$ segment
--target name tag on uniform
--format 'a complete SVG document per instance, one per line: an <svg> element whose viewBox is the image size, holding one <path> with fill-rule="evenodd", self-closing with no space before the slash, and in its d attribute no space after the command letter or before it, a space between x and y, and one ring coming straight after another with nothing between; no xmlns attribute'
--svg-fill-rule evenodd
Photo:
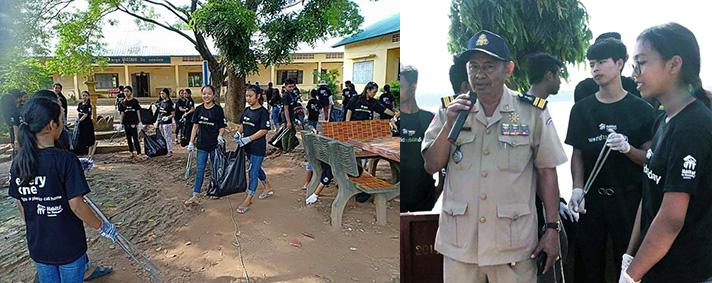
<svg viewBox="0 0 712 283"><path fill-rule="evenodd" d="M502 123L500 129L501 127L501 134L505 136L528 136L529 134L529 126L525 124L513 123Z"/></svg>

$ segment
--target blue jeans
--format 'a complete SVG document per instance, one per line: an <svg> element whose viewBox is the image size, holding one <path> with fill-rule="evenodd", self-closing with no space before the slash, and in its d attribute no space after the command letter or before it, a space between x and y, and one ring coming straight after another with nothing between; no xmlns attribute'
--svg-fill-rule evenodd
<svg viewBox="0 0 712 283"><path fill-rule="evenodd" d="M271 117L273 124L276 128L279 124L279 120L281 105L277 105L279 106L273 106L271 110L272 110Z"/></svg>
<svg viewBox="0 0 712 283"><path fill-rule="evenodd" d="M306 128L309 129L314 128L312 129L317 129L318 121L308 120L306 120Z"/></svg>
<svg viewBox="0 0 712 283"><path fill-rule="evenodd" d="M213 163L215 162L216 149L211 150L210 152L203 150L198 149L197 152L196 171L196 175L193 192L194 196L200 194L203 181L205 175L205 171L207 163L208 155ZM216 166L212 166L213 169Z"/></svg>
<svg viewBox="0 0 712 283"><path fill-rule="evenodd" d="M249 162L248 175L249 181L247 195L252 196L256 194L258 183L258 179L264 183L267 179L266 174L262 168L262 164L265 156L248 155Z"/></svg>
<svg viewBox="0 0 712 283"><path fill-rule="evenodd" d="M78 283L83 282L84 274L88 261L86 253L73 262L62 265L49 265L35 262L35 266L37 270L40 283L50 282L51 283L59 282L64 283Z"/></svg>

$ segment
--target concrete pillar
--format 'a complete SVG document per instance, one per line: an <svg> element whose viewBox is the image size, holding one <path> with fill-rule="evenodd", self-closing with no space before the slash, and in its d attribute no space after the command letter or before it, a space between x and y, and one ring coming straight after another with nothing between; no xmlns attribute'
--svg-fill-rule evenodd
<svg viewBox="0 0 712 283"><path fill-rule="evenodd" d="M178 96L178 91L180 84L179 69L179 65L174 65L175 69L175 86L174 91L176 92L176 96Z"/></svg>
<svg viewBox="0 0 712 283"><path fill-rule="evenodd" d="M87 87L87 89L90 95L90 99L92 107L92 119L96 122L98 109L97 108L97 101L98 95L96 92L95 86L96 82L94 80L94 75L90 73L87 77L87 79L84 83Z"/></svg>
<svg viewBox="0 0 712 283"><path fill-rule="evenodd" d="M80 90L81 92L78 81L78 76L76 73L73 78L73 81L75 90L75 94L77 99L80 98Z"/></svg>
<svg viewBox="0 0 712 283"><path fill-rule="evenodd" d="M124 69L126 82L125 81L124 86L130 86L131 84L131 80L129 71L129 67L128 65L124 65Z"/></svg>
<svg viewBox="0 0 712 283"><path fill-rule="evenodd" d="M270 81L274 83L272 84L275 86L277 85L276 78L276 72L275 67L276 66L272 65L270 71Z"/></svg>

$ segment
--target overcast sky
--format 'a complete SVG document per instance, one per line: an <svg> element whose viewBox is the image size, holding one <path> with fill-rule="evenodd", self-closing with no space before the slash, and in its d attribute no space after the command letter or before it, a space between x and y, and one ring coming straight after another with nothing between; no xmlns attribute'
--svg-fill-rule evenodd
<svg viewBox="0 0 712 283"><path fill-rule="evenodd" d="M623 41L631 54L637 35L648 27L672 21L677 22L685 26L695 34L700 46L702 62L701 78L706 89L712 88L712 56L712 29L710 29L709 10L701 7L701 2L689 0L663 1L651 1L635 0L631 1L609 0L582 0L590 16L589 26L594 38L603 32L616 31L621 33ZM426 96L448 95L442 92L451 90L447 76L452 56L447 52L450 1L411 0L408 5L401 6L402 46L402 63L416 66L420 72L418 87L419 94ZM569 81L562 84L561 91L573 91L576 83L589 76L588 64L581 64L577 66L567 66L571 75ZM631 72L629 60L623 73L628 76Z"/></svg>

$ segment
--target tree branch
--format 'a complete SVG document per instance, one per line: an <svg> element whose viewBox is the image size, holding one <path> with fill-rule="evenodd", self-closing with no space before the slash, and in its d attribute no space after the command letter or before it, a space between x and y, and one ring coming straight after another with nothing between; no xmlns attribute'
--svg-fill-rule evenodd
<svg viewBox="0 0 712 283"><path fill-rule="evenodd" d="M178 13L177 11L167 5L163 3L159 3L151 0L144 0L144 1L152 4L161 6L168 10L175 15L180 19L185 22L188 23L189 21L184 17L179 14Z"/></svg>
<svg viewBox="0 0 712 283"><path fill-rule="evenodd" d="M283 10L288 9L292 7L296 6L300 4L304 5L306 1L304 0L298 1L300 0L294 0L294 3L285 5L280 8Z"/></svg>
<svg viewBox="0 0 712 283"><path fill-rule="evenodd" d="M198 44L195 39L192 38L183 32L166 24L163 24L155 20L137 14L130 11L126 8L125 7L117 6L117 10L118 10L136 18L140 20L154 24L164 28L170 31L176 32L177 33L187 39L196 46Z"/></svg>
<svg viewBox="0 0 712 283"><path fill-rule="evenodd" d="M164 0L164 1L166 4L171 6L174 10L179 11L185 15L187 19L191 17L184 9L179 8L170 2L171 1Z"/></svg>

